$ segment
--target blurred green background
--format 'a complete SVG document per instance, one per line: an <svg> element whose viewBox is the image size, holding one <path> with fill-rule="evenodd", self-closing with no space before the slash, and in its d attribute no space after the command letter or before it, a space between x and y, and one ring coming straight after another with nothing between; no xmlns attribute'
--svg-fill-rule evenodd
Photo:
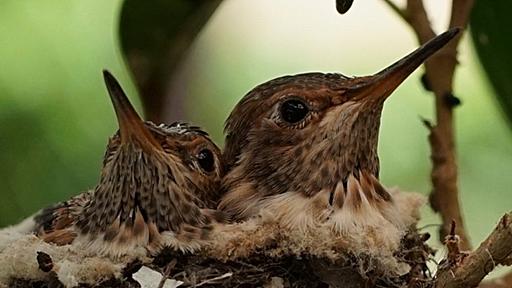
<svg viewBox="0 0 512 288"><path fill-rule="evenodd" d="M117 76L133 100L138 104L136 91L120 52L117 28L122 0L61 1L55 0L1 0L0 8L0 226L13 224L48 204L65 199L95 185L107 139L116 129L114 114L102 82L101 70L106 67ZM185 119L206 128L216 141L221 145L223 122L236 101L256 85L278 76L309 71L333 71L351 75L371 74L386 66L416 47L416 41L410 29L379 0L356 1L349 13L342 16L336 13L333 1L318 2L309 0L225 0L195 42L180 66L176 80L185 100L183 114ZM454 92L464 103L456 112L461 195L467 226L475 243L483 239L501 215L512 208L511 188L512 184L512 135L497 104L476 56L467 33L461 47ZM382 180L387 185L428 194L430 187L430 164L427 131L421 123L420 117L432 118L433 97L424 91L419 80L420 72L416 72L398 90L386 105L383 115L380 143ZM429 0L428 7L437 32L447 25L449 4ZM425 207L424 224L438 224L440 220Z"/></svg>

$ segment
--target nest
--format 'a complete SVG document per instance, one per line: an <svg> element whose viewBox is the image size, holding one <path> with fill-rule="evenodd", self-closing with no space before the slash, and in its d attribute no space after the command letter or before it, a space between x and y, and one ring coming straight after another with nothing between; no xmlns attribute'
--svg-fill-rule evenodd
<svg viewBox="0 0 512 288"><path fill-rule="evenodd" d="M161 271L171 270L163 273L174 279L181 281L185 287L196 287L200 286L215 287L356 287L406 287L411 283L415 283L416 287L427 287L433 279L426 264L434 252L426 243L430 235L420 233L413 227L402 239L400 248L392 258L408 266L407 272L401 275L390 273L382 263L372 255L349 253L339 256L335 261L331 258L313 256L309 254L269 256L270 247L265 250L257 251L249 256L242 259L224 261L207 257L206 255L186 255L167 249L153 261L153 267Z"/></svg>
<svg viewBox="0 0 512 288"><path fill-rule="evenodd" d="M421 234L416 228L418 210L424 198L412 193L395 192L393 195L400 212L408 222L407 228L386 230L386 226L372 227L363 227L360 235L347 235L340 237L322 224L305 232L284 227L277 218L262 217L241 223L224 225L215 229L210 242L194 253L187 253L166 247L157 257L136 254L114 259L89 254L72 245L58 246L46 243L35 236L10 230L0 232L0 286L11 287L138 287L142 285L133 276L143 265L160 272L157 276L181 281L183 287L413 287L429 287L432 278L427 267L427 262L433 252L425 242L428 238L428 234Z"/></svg>
<svg viewBox="0 0 512 288"><path fill-rule="evenodd" d="M169 248L164 250L160 255L147 265L169 278L183 282L182 287L338 287L405 287L413 282L415 286L408 287L429 287L432 278L427 267L427 262L434 251L425 242L428 238L428 234L422 234L415 230L411 230L402 240L401 248L394 257L408 264L411 268L405 275L384 275L372 256L368 255L347 255L334 261L331 259L314 257L306 254L300 257L287 255L276 257L269 257L265 251L257 251L245 259L224 261L203 255L181 253ZM31 277L27 274L23 277L12 277L6 282L7 287L68 287L59 280L59 276L54 270L54 263L50 256L43 252L38 252L34 260L38 266L38 277ZM96 283L79 283L74 287L142 287L132 276L143 266L142 261L134 260L121 268L118 273L112 273L111 277L106 277Z"/></svg>

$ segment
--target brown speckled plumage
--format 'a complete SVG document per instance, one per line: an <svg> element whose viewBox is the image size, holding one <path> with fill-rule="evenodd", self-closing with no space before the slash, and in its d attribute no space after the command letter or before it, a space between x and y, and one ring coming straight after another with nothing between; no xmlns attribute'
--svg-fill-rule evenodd
<svg viewBox="0 0 512 288"><path fill-rule="evenodd" d="M225 127L226 139L224 153L227 173L222 182L225 193L219 207L237 221L257 215L263 208L287 218L287 222L303 223L304 213L324 221L333 218L337 209L360 211L365 205L369 207L393 202L391 197L378 181L379 161L377 150L381 111L385 100L419 65L456 35L457 31L453 30L442 34L394 64L373 76L359 77L347 77L340 74L309 73L278 78L258 86L247 94L236 106L227 121ZM378 207L383 217L394 218L388 212L393 209ZM311 205L319 199L325 199L325 205Z"/></svg>
<svg viewBox="0 0 512 288"><path fill-rule="evenodd" d="M47 241L59 244L69 244L78 238L86 246L91 246L107 254L119 255L133 247L146 246L152 251L164 245L174 245L181 249L188 249L187 242L204 240L212 228L212 223L222 218L221 213L215 210L219 197L219 189L222 170L220 150L200 128L183 123L176 123L169 125L156 125L150 122L143 122L138 116L114 78L106 71L104 77L118 117L120 129L108 142L99 182L95 189L81 194L67 201L44 210L36 217L37 233Z"/></svg>

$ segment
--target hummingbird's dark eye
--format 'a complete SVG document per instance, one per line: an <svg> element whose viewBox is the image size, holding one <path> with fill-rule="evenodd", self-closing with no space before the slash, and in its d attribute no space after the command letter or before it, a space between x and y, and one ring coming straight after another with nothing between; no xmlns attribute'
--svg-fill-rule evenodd
<svg viewBox="0 0 512 288"><path fill-rule="evenodd" d="M291 99L282 103L280 107L280 113L283 120L291 124L297 123L302 120L308 115L309 109L307 105L302 101L298 99Z"/></svg>
<svg viewBox="0 0 512 288"><path fill-rule="evenodd" d="M215 166L215 161L213 153L210 150L206 149L202 149L197 155L197 160L200 167L206 172L211 172L214 170Z"/></svg>

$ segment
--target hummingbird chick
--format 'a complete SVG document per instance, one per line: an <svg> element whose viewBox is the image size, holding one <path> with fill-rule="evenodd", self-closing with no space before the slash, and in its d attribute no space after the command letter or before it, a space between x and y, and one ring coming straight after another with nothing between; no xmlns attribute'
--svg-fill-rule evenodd
<svg viewBox="0 0 512 288"><path fill-rule="evenodd" d="M220 182L222 175L222 167L220 150L209 138L207 133L197 127L182 123L156 125L151 122L144 122L138 115L117 81L108 71L104 71L104 79L118 120L119 130L109 140L105 154L99 182L95 188L42 211L35 219L36 225L36 233L46 241L61 245L73 243L103 254L119 256L134 250L155 252L163 246L169 246L182 250L189 250L195 248L201 240L206 240L215 221L220 220L222 214L214 209L218 203Z"/></svg>
<svg viewBox="0 0 512 288"><path fill-rule="evenodd" d="M223 189L226 193L218 206L234 220L244 220L265 212L273 214L285 227L301 229L326 223L337 232L345 234L357 233L359 228L366 226L378 227L384 223L391 223L397 228L407 224L399 214L394 196L379 181L379 159L377 150L381 112L385 101L398 86L419 66L429 57L448 43L460 30L455 28L436 37L405 57L373 76L349 77L339 74L309 73L281 77L259 85L242 98L227 119L225 127L226 137L224 155L226 174L223 181Z"/></svg>

